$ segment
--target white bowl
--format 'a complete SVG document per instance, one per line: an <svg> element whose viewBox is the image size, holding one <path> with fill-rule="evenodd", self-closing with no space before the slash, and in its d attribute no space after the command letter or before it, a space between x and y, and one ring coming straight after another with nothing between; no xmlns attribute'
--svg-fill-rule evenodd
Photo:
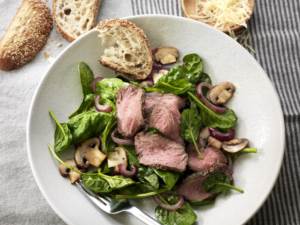
<svg viewBox="0 0 300 225"><path fill-rule="evenodd" d="M128 17L145 31L153 47L168 45L177 47L182 55L193 52L199 53L203 57L205 64L205 70L211 75L213 82L230 81L236 85L237 89L235 96L230 105L235 111L239 118L238 129L238 136L251 139L251 146L258 147L258 153L245 155L238 159L234 168L234 174L235 184L245 190L244 194L233 193L226 196L220 196L212 206L197 210L199 224L210 225L239 225L244 223L255 213L265 200L274 185L280 169L284 152L284 124L282 112L277 94L266 74L252 56L242 47L228 36L201 23L188 19L179 17L155 15ZM98 60L101 53L101 48L96 31L91 31L74 42L64 51L57 58L44 77L36 91L30 109L27 128L27 138L28 156L35 179L41 191L50 205L55 211L66 223L74 225L141 224L138 220L128 215L111 216L99 211L83 197L77 189L59 175L56 164L47 150L47 144L53 143L54 125L48 114L49 109L53 110L61 121L67 120L67 116L80 104L82 98L80 80L76 70L78 61L84 61L88 63L96 74L106 75L113 74L113 72L100 66ZM155 206L151 200L142 200L137 203L142 209L153 215Z"/></svg>

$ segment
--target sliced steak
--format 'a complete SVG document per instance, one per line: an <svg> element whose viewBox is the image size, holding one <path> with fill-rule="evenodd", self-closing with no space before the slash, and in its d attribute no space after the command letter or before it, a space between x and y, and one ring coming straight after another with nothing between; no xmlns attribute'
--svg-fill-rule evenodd
<svg viewBox="0 0 300 225"><path fill-rule="evenodd" d="M167 170L177 171L181 172L185 170L187 163L188 157L185 151L184 146L166 138L158 134L154 134L141 132L135 136L135 148L138 155L139 162L144 165Z"/></svg>
<svg viewBox="0 0 300 225"><path fill-rule="evenodd" d="M183 144L183 141L180 135L180 118L181 116L179 111L175 106L171 106L167 107L163 104L159 104L155 106L150 114L147 119L149 124L149 127L152 127L157 129L163 134L169 138L179 143Z"/></svg>
<svg viewBox="0 0 300 225"><path fill-rule="evenodd" d="M145 112L147 113L151 112L154 106L158 104L166 105L164 106L166 107L170 106L174 106L179 109L180 109L184 107L185 103L184 99L178 96L171 94L163 94L155 92L151 92L153 93L148 93L145 95L145 99L144 108Z"/></svg>
<svg viewBox="0 0 300 225"><path fill-rule="evenodd" d="M180 135L180 114L179 109L183 107L185 103L183 99L175 95L171 94L163 94L153 92L155 93L150 93L146 94L144 108L145 114L147 115L147 119L149 126L157 129L163 134L167 137L179 143L183 144L183 140Z"/></svg>
<svg viewBox="0 0 300 225"><path fill-rule="evenodd" d="M197 153L194 149L189 147L188 150L188 167L192 170L197 172L206 173L216 171L216 170L228 168L227 162L227 158L225 156L220 150L210 147L205 148L203 154L203 159L200 159L197 154Z"/></svg>
<svg viewBox="0 0 300 225"><path fill-rule="evenodd" d="M133 137L139 130L144 124L144 121L142 108L144 97L144 93L143 89L137 88L130 85L130 86L123 88L118 91L116 104L117 108L118 130L119 133L125 137Z"/></svg>
<svg viewBox="0 0 300 225"><path fill-rule="evenodd" d="M208 176L208 174L204 174L199 172L191 175L184 179L177 189L177 193L182 196L186 199L192 202L199 202L214 196L214 194L212 193L206 192L202 184Z"/></svg>

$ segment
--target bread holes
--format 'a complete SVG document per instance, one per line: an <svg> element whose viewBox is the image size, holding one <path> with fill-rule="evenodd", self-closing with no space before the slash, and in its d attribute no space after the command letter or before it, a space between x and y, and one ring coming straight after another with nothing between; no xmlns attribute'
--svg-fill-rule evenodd
<svg viewBox="0 0 300 225"><path fill-rule="evenodd" d="M127 53L125 53L124 56L125 60L129 62L131 62L133 57L132 56L131 54Z"/></svg>
<svg viewBox="0 0 300 225"><path fill-rule="evenodd" d="M69 8L65 8L64 11L65 16L66 15L70 15L71 13L71 9Z"/></svg>

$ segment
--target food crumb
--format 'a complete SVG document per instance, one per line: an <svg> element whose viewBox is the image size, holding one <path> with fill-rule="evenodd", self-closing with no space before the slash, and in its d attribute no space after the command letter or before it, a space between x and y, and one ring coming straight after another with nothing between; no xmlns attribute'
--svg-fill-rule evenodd
<svg viewBox="0 0 300 225"><path fill-rule="evenodd" d="M58 43L57 46L58 47L62 47L64 45L62 43Z"/></svg>

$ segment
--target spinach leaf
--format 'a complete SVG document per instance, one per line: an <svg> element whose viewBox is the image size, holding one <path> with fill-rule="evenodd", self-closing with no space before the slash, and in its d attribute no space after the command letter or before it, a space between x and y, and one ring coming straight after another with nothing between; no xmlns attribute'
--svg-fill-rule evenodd
<svg viewBox="0 0 300 225"><path fill-rule="evenodd" d="M109 152L110 148L109 150L109 145L108 143L110 139L110 135L113 129L116 124L116 118L115 116L111 116L107 124L106 125L104 130L101 135L101 139L102 151L106 153Z"/></svg>
<svg viewBox="0 0 300 225"><path fill-rule="evenodd" d="M87 64L83 62L80 62L78 66L78 68L80 76L82 88L83 94L85 96L89 94L93 93L93 91L91 85L94 79L94 75L93 72Z"/></svg>
<svg viewBox="0 0 300 225"><path fill-rule="evenodd" d="M140 165L139 162L138 158L136 154L134 146L126 146L125 150L126 148L126 150L129 163L131 165L139 166Z"/></svg>
<svg viewBox="0 0 300 225"><path fill-rule="evenodd" d="M227 109L225 113L221 114L218 114L214 112L210 109L205 106L195 95L190 92L188 92L191 101L195 103L199 109L200 118L205 126L210 127L223 129L227 129L231 128L235 126L237 122L237 118L233 110L229 109Z"/></svg>
<svg viewBox="0 0 300 225"><path fill-rule="evenodd" d="M54 148L56 153L59 153L69 148L72 142L72 136L69 128L67 124L65 123L59 123L59 122L55 115L52 111L49 111L49 113L56 125L54 143Z"/></svg>
<svg viewBox="0 0 300 225"><path fill-rule="evenodd" d="M159 89L167 93L172 93L178 95L183 94L192 89L192 85L187 78L184 73L184 69L183 66L178 66L173 68L166 75L162 76L154 86L155 89Z"/></svg>
<svg viewBox="0 0 300 225"><path fill-rule="evenodd" d="M203 65L202 60L198 54L193 53L191 54L185 55L183 59L184 65L183 64L184 70L184 72L186 76L189 81L190 82L194 84L198 83L201 79L202 77Z"/></svg>
<svg viewBox="0 0 300 225"><path fill-rule="evenodd" d="M150 185L143 183L137 182L137 183L122 189L120 189L112 193L112 196L117 199L134 199L150 197L164 192L168 190L164 189L153 190L153 189Z"/></svg>
<svg viewBox="0 0 300 225"><path fill-rule="evenodd" d="M92 191L96 193L108 193L114 190L120 189L126 187L135 183L131 178L127 178L122 176L111 176L103 174L99 172L97 174L93 173L87 173L82 175L82 178L84 186Z"/></svg>
<svg viewBox="0 0 300 225"><path fill-rule="evenodd" d="M203 188L204 186L205 191L210 192L216 193L216 194L229 191L230 190L234 190L238 192L243 193L243 190L232 185L231 186L231 181L229 177L225 174L222 172L215 172L213 173L207 177L203 183Z"/></svg>
<svg viewBox="0 0 300 225"><path fill-rule="evenodd" d="M115 102L116 95L119 89L128 85L129 84L125 82L118 78L105 78L96 83L96 94L99 95L100 95L101 100L105 101L109 100ZM100 103L105 103L103 102L102 102Z"/></svg>
<svg viewBox="0 0 300 225"><path fill-rule="evenodd" d="M95 136L99 136L109 122L112 116L111 114L102 112L91 111L87 111L77 115L71 118L68 122L68 126L71 131L73 139L73 143L76 144L81 142L87 139Z"/></svg>
<svg viewBox="0 0 300 225"><path fill-rule="evenodd" d="M185 202L183 206L175 211L170 211L163 208L159 206L155 208L155 214L160 223L164 225L191 225L195 223L197 219L197 216L193 210L189 203ZM169 204L174 204L178 201L178 197L176 196L170 196L165 199Z"/></svg>
<svg viewBox="0 0 300 225"><path fill-rule="evenodd" d="M194 53L184 56L183 60L183 64L175 67L170 70L165 76L162 76L154 86L153 88L146 88L147 91L155 90L159 90L164 92L171 93L178 95L180 95L193 90L196 83L205 81L210 79L208 75L203 72L203 65L202 60L199 55Z"/></svg>
<svg viewBox="0 0 300 225"><path fill-rule="evenodd" d="M181 117L181 122L180 127L181 125L181 136L187 141L191 143L195 146L196 151L200 154L200 150L198 146L197 141L199 135L201 124L201 119L199 115L199 113L195 105L196 104L191 104L191 107L188 109L186 109L182 112Z"/></svg>
<svg viewBox="0 0 300 225"><path fill-rule="evenodd" d="M153 170L152 168L148 167L146 167L142 166L138 168L138 172L137 176L140 182L143 183L149 184L152 188L152 190L156 190L159 189L159 180L157 175Z"/></svg>
<svg viewBox="0 0 300 225"><path fill-rule="evenodd" d="M169 190L170 190L174 187L180 176L180 174L175 172L166 171L157 169L154 169L154 172L161 178L165 185L165 188Z"/></svg>
<svg viewBox="0 0 300 225"><path fill-rule="evenodd" d="M95 96L94 94L87 94L83 99L81 104L77 110L68 117L71 118L81 113L85 112L89 110L94 106L94 102Z"/></svg>
<svg viewBox="0 0 300 225"><path fill-rule="evenodd" d="M189 201L189 203L193 206L205 206L213 204L215 201L215 197L207 199L200 201Z"/></svg>

